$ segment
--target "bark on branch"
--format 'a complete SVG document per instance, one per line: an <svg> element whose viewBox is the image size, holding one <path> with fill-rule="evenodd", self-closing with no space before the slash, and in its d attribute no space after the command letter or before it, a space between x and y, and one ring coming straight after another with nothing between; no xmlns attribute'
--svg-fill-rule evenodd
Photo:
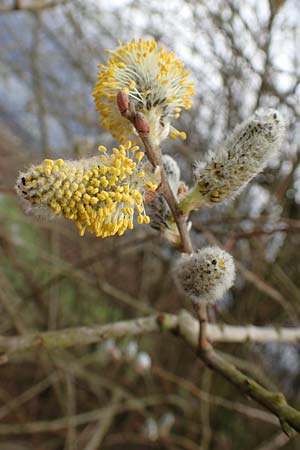
<svg viewBox="0 0 300 450"><path fill-rule="evenodd" d="M8 337L0 336L0 353L7 356L14 354L26 352L30 352L41 349L50 350L64 349L70 347L76 347L100 342L110 338L119 338L125 336L131 336L140 335L152 332L157 332L161 330L160 325L156 315L150 317L134 319L135 320L122 321L110 324L86 327L71 328L63 330L46 332L29 335ZM172 315L165 315L165 321L170 329L174 329L177 325L177 317Z"/></svg>
<svg viewBox="0 0 300 450"><path fill-rule="evenodd" d="M204 349L199 348L197 334L191 331L191 326L194 320L185 313L180 315L178 324L179 334L194 348L198 350L198 356L208 367L222 376L231 384L238 388L240 392L256 401L277 416L284 432L291 437L296 431L300 434L300 411L299 411L288 405L284 395L279 392L272 392L266 389L250 377L245 375L232 364L222 357L210 346Z"/></svg>
<svg viewBox="0 0 300 450"><path fill-rule="evenodd" d="M219 356L217 352L210 346L199 352L198 340L199 330L199 322L184 310L179 316L168 314L161 314L148 317L118 322L101 326L72 328L64 330L12 337L0 337L0 352L7 356L14 354L42 349L54 350L85 345L102 341L109 338L119 338L125 336L133 336L165 330L178 335L194 348L198 350L198 356L208 367L220 374L243 393L256 401L277 416L285 432L292 434L293 430L300 432L300 412L288 405L283 394L269 391L252 379L241 372L225 359ZM300 329L284 329L278 330L268 327L239 327L207 324L207 336L210 341L219 342L268 342L272 341L297 343L300 336Z"/></svg>
<svg viewBox="0 0 300 450"><path fill-rule="evenodd" d="M40 349L52 350L63 349L70 347L76 347L100 342L110 338L119 338L125 336L132 336L158 332L162 329L173 331L177 330L179 322L182 326L181 332L182 336L192 345L196 347L199 333L199 322L186 311L182 311L178 316L170 314L160 314L147 317L117 322L109 324L84 327L79 327L49 332L37 333L30 335L5 337L7 336L0 336L0 353L7 355L30 352ZM272 342L296 344L300 342L300 327L293 328L258 327L253 325L239 326L233 326L221 324L215 324L207 323L207 334L208 340L212 343L267 343Z"/></svg>

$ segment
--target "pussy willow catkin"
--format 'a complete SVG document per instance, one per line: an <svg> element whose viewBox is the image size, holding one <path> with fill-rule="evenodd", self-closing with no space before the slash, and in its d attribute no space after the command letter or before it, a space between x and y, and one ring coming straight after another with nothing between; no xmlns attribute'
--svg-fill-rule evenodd
<svg viewBox="0 0 300 450"><path fill-rule="evenodd" d="M215 151L209 153L206 163L200 162L195 164L194 173L195 181L195 185L187 194L180 204L180 208L186 212L196 209L204 205L211 206L235 197L248 183L255 176L264 169L270 159L276 155L282 143L285 129L283 118L279 112L273 109L259 111L241 124L237 126L230 137Z"/></svg>
<svg viewBox="0 0 300 450"><path fill-rule="evenodd" d="M122 142L132 135L132 126L120 113L116 103L116 96L121 89L128 95L129 101L133 102L136 111L142 112L150 125L150 136L153 143L158 144L169 135L172 138L181 137L186 138L185 132L180 132L170 124L179 117L182 109L189 109L192 104L191 98L194 94L193 84L189 79L189 71L184 69L184 65L176 56L174 52L170 52L158 46L155 40L134 39L130 42L123 45L120 41L118 48L108 52L111 56L106 64L100 64L98 78L93 93L97 110L99 114L101 125L110 131L115 138Z"/></svg>
<svg viewBox="0 0 300 450"><path fill-rule="evenodd" d="M201 249L191 254L183 254L176 262L173 268L173 277L176 284L182 293L194 303L214 303L222 298L225 293L233 284L235 277L235 268L233 258L228 253L216 246L212 246Z"/></svg>
<svg viewBox="0 0 300 450"><path fill-rule="evenodd" d="M98 148L103 155L77 161L70 161L45 159L41 164L32 166L25 172L21 173L17 181L16 190L24 202L28 211L49 217L60 216L75 222L82 236L86 230L103 238L117 234L122 235L128 229L132 229L134 225L134 216L137 215L137 223L150 223L150 218L146 215L143 200L143 196L146 189L156 189L155 178L149 167L149 163L143 161L144 153L139 151L139 147L130 142L108 151L103 145Z"/></svg>

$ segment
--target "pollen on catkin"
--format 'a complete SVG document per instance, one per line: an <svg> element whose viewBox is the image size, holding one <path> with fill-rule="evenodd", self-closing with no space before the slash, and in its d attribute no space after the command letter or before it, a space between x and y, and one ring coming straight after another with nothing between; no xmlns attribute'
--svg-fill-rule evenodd
<svg viewBox="0 0 300 450"><path fill-rule="evenodd" d="M180 291L195 304L206 303L212 304L221 299L234 283L235 275L235 268L232 256L223 250L216 246L202 248L191 254L183 254L175 263L173 270L173 277L176 284Z"/></svg>
<svg viewBox="0 0 300 450"><path fill-rule="evenodd" d="M41 164L31 166L25 173L20 173L16 186L17 192L25 204L27 211L48 217L61 216L76 223L81 236L86 230L102 238L115 235L123 235L126 230L134 228L134 215L138 224L149 223L150 219L145 212L143 200L143 196L146 189L156 189L157 175L153 174L148 163L143 161L144 152L139 151L139 147L128 141L123 145L108 151L103 145L98 148L102 155L76 161L70 161L45 159Z"/></svg>
<svg viewBox="0 0 300 450"><path fill-rule="evenodd" d="M216 152L211 151L205 163L201 162L195 163L194 168L195 185L187 194L180 204L180 207L185 213L204 205L211 206L235 197L247 185L249 181L264 169L270 159L276 155L282 143L285 129L283 118L279 112L273 109L259 110L252 116L241 124L237 126L230 137L225 141L224 145L219 147Z"/></svg>
<svg viewBox="0 0 300 450"><path fill-rule="evenodd" d="M184 64L176 58L175 53L169 52L158 46L155 40L133 40L129 43L123 44L119 41L119 48L107 52L111 55L106 65L100 64L98 78L93 94L95 100L96 108L99 112L101 125L110 131L115 138L122 142L132 134L132 126L120 113L116 100L117 94L122 90L128 95L129 101L133 102L136 110L143 113L148 121L153 142L157 144L169 135L173 138L179 136L185 139L187 134L178 131L170 125L171 120L179 118L182 108L188 109L192 106L191 98L194 94L193 82L188 81L189 71L184 69Z"/></svg>

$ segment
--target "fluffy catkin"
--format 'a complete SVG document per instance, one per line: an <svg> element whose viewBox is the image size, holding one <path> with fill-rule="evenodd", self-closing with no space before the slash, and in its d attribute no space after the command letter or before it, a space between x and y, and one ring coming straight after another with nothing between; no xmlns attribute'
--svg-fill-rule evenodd
<svg viewBox="0 0 300 450"><path fill-rule="evenodd" d="M183 254L176 262L173 269L173 278L180 291L195 304L204 303L208 303L212 304L221 299L227 290L233 285L235 277L235 268L232 256L218 247L214 246L201 249L191 254Z"/></svg>
<svg viewBox="0 0 300 450"><path fill-rule="evenodd" d="M104 146L99 146L99 150L103 155L77 161L52 160L46 159L41 164L31 166L26 172L20 173L16 186L17 192L24 203L27 211L48 217L61 216L76 223L81 236L87 231L103 238L117 234L122 235L128 229L132 229L134 225L134 216L139 224L150 222L150 218L145 214L143 196L146 189L155 190L158 186L152 183L157 178L149 169L149 164L143 162L144 152L140 152L138 146L133 146L130 140L123 145L108 152Z"/></svg>
<svg viewBox="0 0 300 450"><path fill-rule="evenodd" d="M214 152L210 152L206 162L196 162L194 165L195 186L190 190L180 204L181 209L186 212L196 209L204 205L211 206L235 197L248 183L255 176L264 169L267 164L278 152L282 143L285 129L283 118L279 112L273 109L259 110L252 116L241 124L237 126L230 137L225 141L224 145L220 147Z"/></svg>
<svg viewBox="0 0 300 450"><path fill-rule="evenodd" d="M169 135L172 139L179 136L185 139L187 133L179 131L170 124L179 117L182 110L191 108L192 104L191 98L194 94L193 83L189 81L189 71L184 69L184 64L176 58L175 54L157 46L155 40L133 40L125 44L119 41L119 48L109 51L110 57L106 65L99 65L100 70L93 94L102 126L110 131L115 138L122 142L132 134L131 124L120 113L120 104L117 108L116 97L121 90L135 106L136 111L142 112L150 126L150 134L153 142L156 146Z"/></svg>
<svg viewBox="0 0 300 450"><path fill-rule="evenodd" d="M161 194L158 194L150 204L148 208L151 221L152 228L159 230L163 228L167 227L167 222L170 215L170 210L165 200ZM163 166L167 176L170 186L175 197L177 197L177 194L180 182L180 168L176 160L169 155L165 154L162 158L163 162Z"/></svg>

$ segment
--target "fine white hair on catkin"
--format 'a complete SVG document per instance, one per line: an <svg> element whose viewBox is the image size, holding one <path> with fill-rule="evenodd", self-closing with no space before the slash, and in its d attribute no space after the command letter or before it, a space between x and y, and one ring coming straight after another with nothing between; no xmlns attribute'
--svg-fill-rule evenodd
<svg viewBox="0 0 300 450"><path fill-rule="evenodd" d="M217 246L211 246L199 250L191 254L183 254L175 263L173 270L173 277L176 284L180 291L195 304L206 303L213 304L222 298L226 292L230 289L234 282L235 276L235 268L232 256Z"/></svg>
<svg viewBox="0 0 300 450"><path fill-rule="evenodd" d="M195 205L213 205L234 197L247 185L249 181L264 169L269 161L276 156L282 144L284 135L285 127L282 115L274 109L259 110L249 118L235 128L233 132L221 147L214 151L209 152L205 163L201 162L194 163L194 176L197 184L187 196L187 201L190 194Z"/></svg>
<svg viewBox="0 0 300 450"><path fill-rule="evenodd" d="M152 228L159 230L163 228L167 227L167 222L170 215L170 211L169 207L167 203L161 194L158 194L154 200L150 204L148 208L149 215L151 219L151 224ZM180 168L176 160L168 154L164 154L162 157L163 167L165 171L170 187L176 199L179 187L181 173Z"/></svg>
<svg viewBox="0 0 300 450"><path fill-rule="evenodd" d="M171 188L173 193L176 198L178 190L178 189L180 181L180 174L181 176L180 168L177 162L174 158L167 154L162 155L163 166L165 171Z"/></svg>

